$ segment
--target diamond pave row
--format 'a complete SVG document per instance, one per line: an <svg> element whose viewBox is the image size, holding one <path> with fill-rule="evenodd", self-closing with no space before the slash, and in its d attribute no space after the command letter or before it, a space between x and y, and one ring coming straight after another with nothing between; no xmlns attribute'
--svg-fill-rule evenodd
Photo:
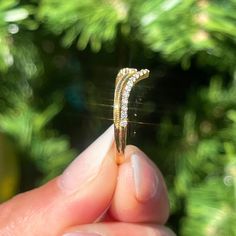
<svg viewBox="0 0 236 236"><path fill-rule="evenodd" d="M141 70L133 75L134 76L130 77L124 89L122 94L121 109L121 117L120 123L121 127L126 127L128 123L128 101L132 88L137 80L142 76L150 72L146 69L143 69Z"/></svg>
<svg viewBox="0 0 236 236"><path fill-rule="evenodd" d="M125 68L121 69L118 75L118 77L121 76L123 76L127 74L128 73L133 72L137 72L137 69L131 68Z"/></svg>

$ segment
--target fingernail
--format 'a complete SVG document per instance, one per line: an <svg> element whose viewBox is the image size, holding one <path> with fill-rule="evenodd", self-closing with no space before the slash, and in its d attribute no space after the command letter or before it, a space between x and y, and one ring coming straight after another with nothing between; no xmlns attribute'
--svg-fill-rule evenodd
<svg viewBox="0 0 236 236"><path fill-rule="evenodd" d="M141 202L145 202L156 196L159 181L155 170L147 161L144 153L137 151L135 153L131 155L131 164L133 173L135 192L136 198Z"/></svg>
<svg viewBox="0 0 236 236"><path fill-rule="evenodd" d="M71 233L67 233L62 236L103 236L100 234L94 233L80 232L75 232Z"/></svg>
<svg viewBox="0 0 236 236"><path fill-rule="evenodd" d="M172 230L168 229L166 229L166 233L165 231L163 236L177 236Z"/></svg>
<svg viewBox="0 0 236 236"><path fill-rule="evenodd" d="M164 226L159 225L158 228L160 229L161 233L162 236L176 236L176 234L170 229Z"/></svg>
<svg viewBox="0 0 236 236"><path fill-rule="evenodd" d="M76 192L80 188L85 185L92 180L97 176L100 170L104 160L112 145L114 141L114 129L113 125L109 128L96 140L86 149L70 164L59 178L59 186L65 191L70 192Z"/></svg>

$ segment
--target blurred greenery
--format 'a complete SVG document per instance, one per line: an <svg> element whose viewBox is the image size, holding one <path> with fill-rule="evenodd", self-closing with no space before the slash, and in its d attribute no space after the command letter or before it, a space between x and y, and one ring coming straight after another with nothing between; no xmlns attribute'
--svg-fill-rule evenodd
<svg viewBox="0 0 236 236"><path fill-rule="evenodd" d="M0 201L6 200L15 194L32 188L50 179L60 173L67 164L112 122L112 107L115 75L121 67L147 68L151 70L151 79L137 86L131 100L129 142L140 146L158 165L164 174L170 194L171 214L169 225L179 235L186 236L193 235L236 236L235 220L236 188L236 25L236 0L197 0L144 0L69 0L65 1L53 0L0 0Z"/></svg>

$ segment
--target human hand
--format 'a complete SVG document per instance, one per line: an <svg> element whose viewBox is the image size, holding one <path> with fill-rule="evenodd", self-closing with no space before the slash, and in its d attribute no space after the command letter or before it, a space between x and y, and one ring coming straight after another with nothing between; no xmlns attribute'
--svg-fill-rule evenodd
<svg viewBox="0 0 236 236"><path fill-rule="evenodd" d="M160 172L154 164L137 148L133 146L127 146L125 153L127 161L118 167L115 162L115 152L113 126L111 127L72 162L62 175L56 178L43 186L28 192L18 195L7 202L0 205L0 236L7 236L110 236L170 236L174 235L171 231L162 225L166 222L169 212L167 193L164 181Z"/></svg>

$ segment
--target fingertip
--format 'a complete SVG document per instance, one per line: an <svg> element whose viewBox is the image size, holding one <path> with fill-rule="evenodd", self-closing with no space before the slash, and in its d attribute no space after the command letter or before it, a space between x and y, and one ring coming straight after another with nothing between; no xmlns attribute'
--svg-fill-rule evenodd
<svg viewBox="0 0 236 236"><path fill-rule="evenodd" d="M163 224L166 222L169 214L169 206L166 188L163 177L158 169L151 161L141 150L134 146L127 146L126 151L125 149L126 160L123 164L119 166L118 182L111 209L111 214L119 220L131 222L156 222Z"/></svg>

